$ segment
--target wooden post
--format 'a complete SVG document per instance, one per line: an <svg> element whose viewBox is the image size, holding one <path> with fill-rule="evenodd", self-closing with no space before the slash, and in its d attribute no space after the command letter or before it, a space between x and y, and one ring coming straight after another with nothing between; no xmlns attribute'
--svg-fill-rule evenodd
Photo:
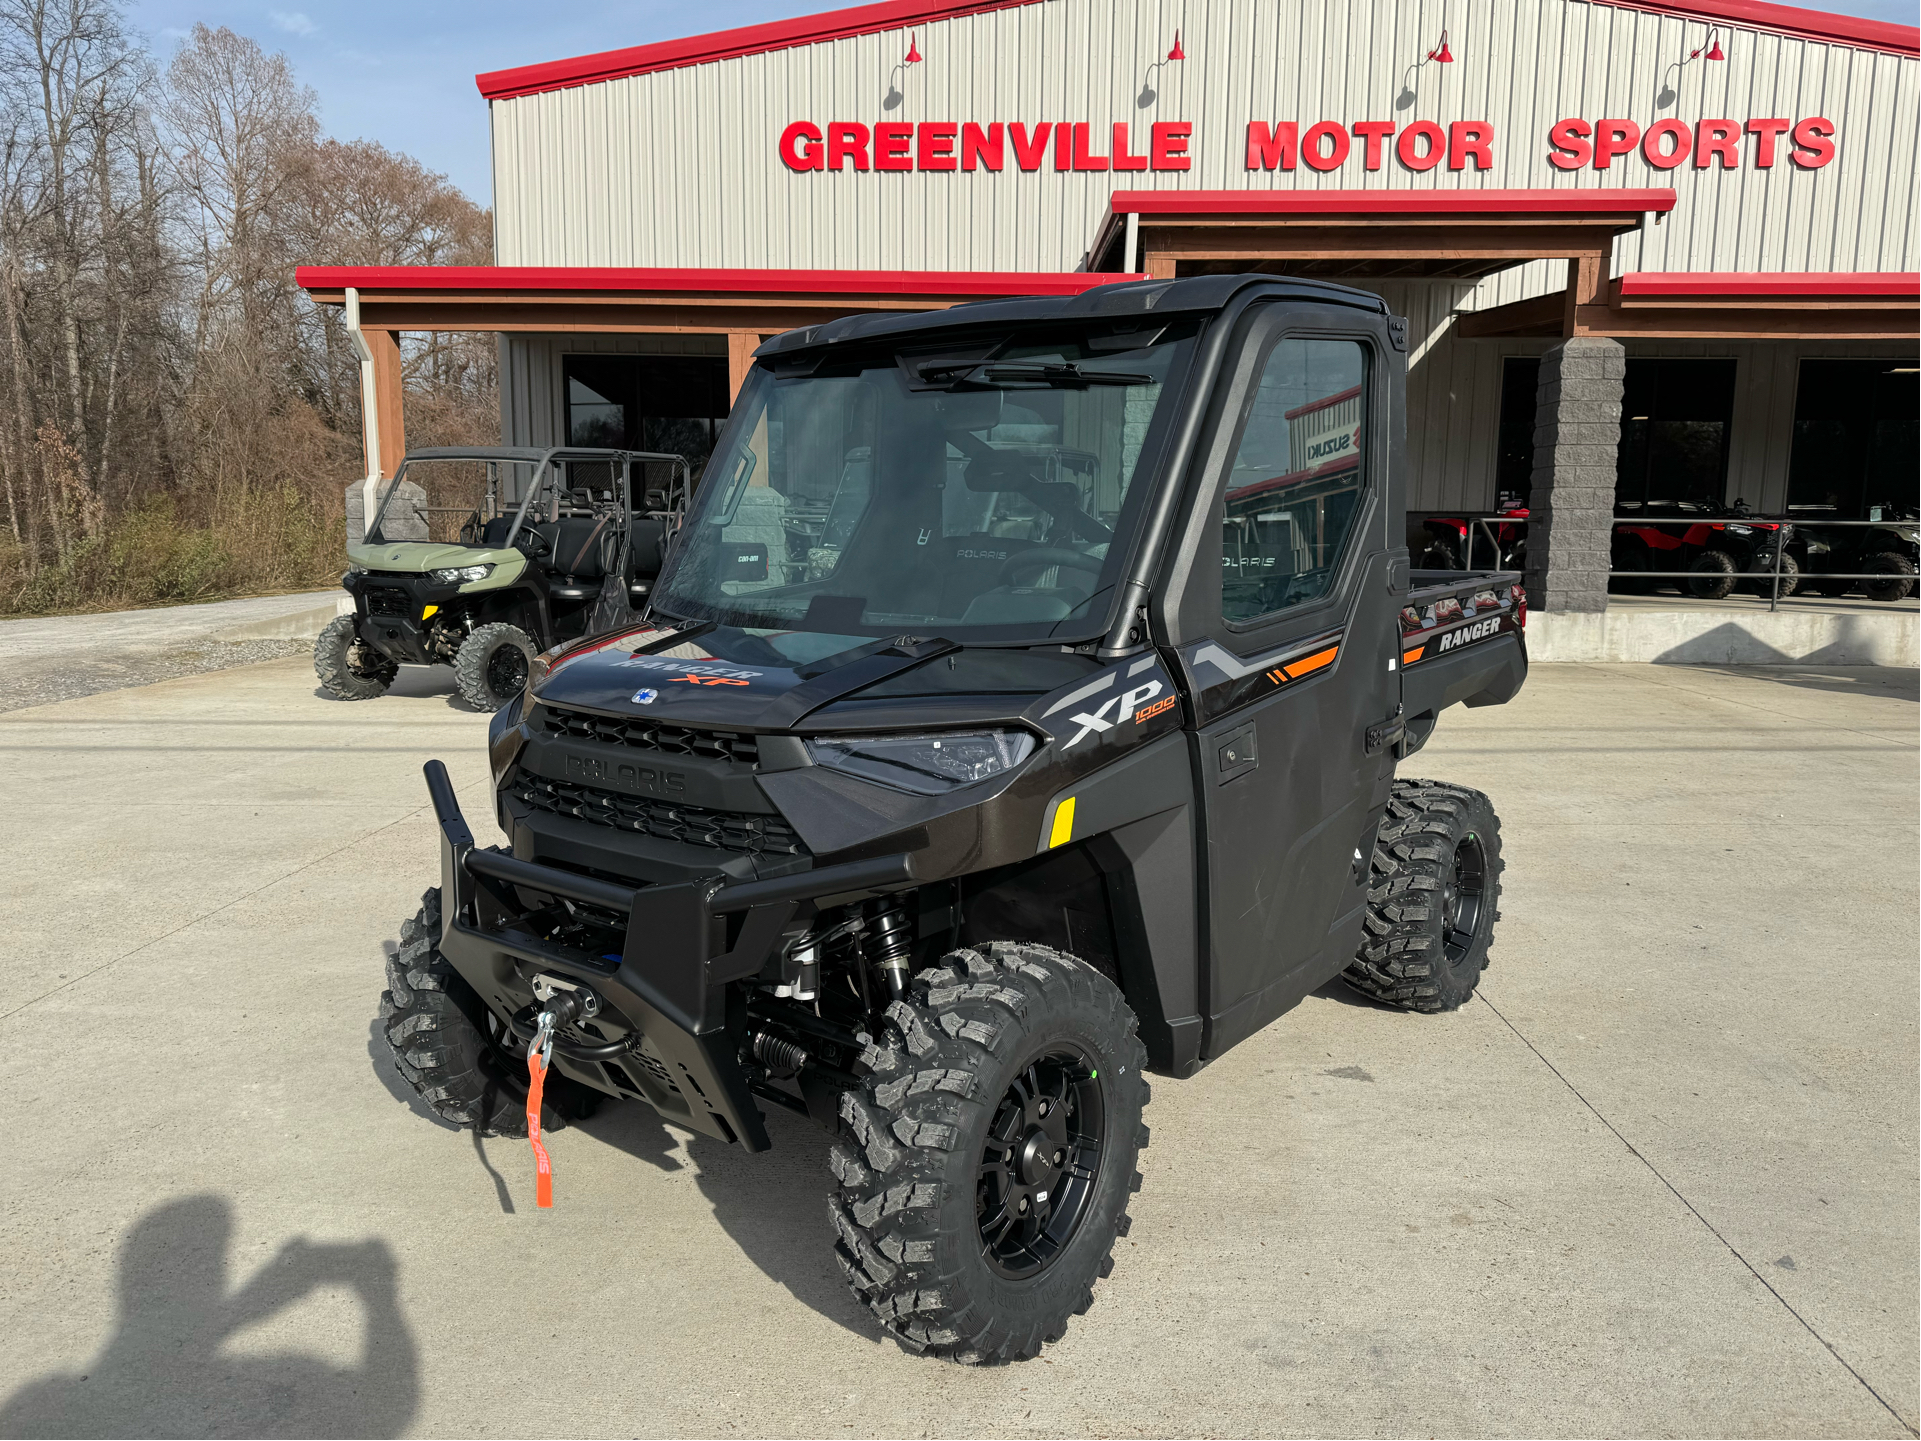
<svg viewBox="0 0 1921 1441"><path fill-rule="evenodd" d="M368 446L367 463L370 471L385 479L395 476L405 452L403 385L398 333L390 330L364 329L362 333L372 359L375 426L363 428L363 433L376 443Z"/></svg>
<svg viewBox="0 0 1921 1441"><path fill-rule="evenodd" d="M1607 289L1611 264L1611 239L1604 239L1599 250L1571 258L1568 263L1568 281L1563 319L1563 337L1567 338L1604 332L1606 323Z"/></svg>
<svg viewBox="0 0 1921 1441"><path fill-rule="evenodd" d="M745 331L729 331L727 335L730 396L730 403L737 398L751 368L753 353L761 342L761 337L757 332Z"/></svg>

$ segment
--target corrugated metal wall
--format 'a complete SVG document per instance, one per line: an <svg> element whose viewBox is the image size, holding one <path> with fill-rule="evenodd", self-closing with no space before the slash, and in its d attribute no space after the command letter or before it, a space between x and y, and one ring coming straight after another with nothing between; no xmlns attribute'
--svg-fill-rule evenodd
<svg viewBox="0 0 1921 1441"><path fill-rule="evenodd" d="M1051 0L916 28L923 64L902 66L908 32L894 31L498 102L493 107L498 262L505 264L1009 270L1069 270L1080 264L1115 188L1674 186L1680 198L1669 221L1617 247L1616 270L1888 270L1917 268L1915 161L1920 65L1889 54L1744 30L1724 31L1727 60L1669 68L1707 37L1705 23L1577 0L1284 0ZM780 129L793 120L1051 120L1130 121L1139 136L1153 120L1193 121L1195 166L1187 173L1022 173L805 173L788 172L775 151ZM1800 171L1782 150L1773 169L1744 168L1655 170L1637 152L1602 171L1561 172L1547 162L1546 132L1556 119L1825 116L1838 126L1838 158L1822 170ZM1358 152L1336 171L1247 172L1244 127L1252 120L1492 120L1496 166L1485 172L1363 170ZM1475 307L1561 287L1563 267L1532 265L1484 284ZM1447 26L1456 63L1413 68ZM1163 62L1178 26L1187 60Z"/></svg>

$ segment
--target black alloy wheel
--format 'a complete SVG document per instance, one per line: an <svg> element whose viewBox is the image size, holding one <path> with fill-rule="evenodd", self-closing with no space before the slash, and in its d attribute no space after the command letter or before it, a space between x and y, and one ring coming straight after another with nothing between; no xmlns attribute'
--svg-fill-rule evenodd
<svg viewBox="0 0 1921 1441"><path fill-rule="evenodd" d="M488 660L486 677L489 688L497 695L513 696L525 689L529 668L526 654L515 645L503 645L496 648Z"/></svg>
<svg viewBox="0 0 1921 1441"><path fill-rule="evenodd" d="M976 1212L984 1258L995 1273L1010 1279L1025 1279L1041 1272L1067 1247L1081 1224L1098 1181L1103 1154L1106 1108L1098 1071L1076 1047L1050 1050L1030 1063L1007 1088L989 1125L977 1179Z"/></svg>
<svg viewBox="0 0 1921 1441"><path fill-rule="evenodd" d="M1476 832L1470 831L1455 847L1451 874L1443 883L1441 905L1444 955L1450 967L1459 967L1474 950L1480 935L1487 874L1487 855Z"/></svg>

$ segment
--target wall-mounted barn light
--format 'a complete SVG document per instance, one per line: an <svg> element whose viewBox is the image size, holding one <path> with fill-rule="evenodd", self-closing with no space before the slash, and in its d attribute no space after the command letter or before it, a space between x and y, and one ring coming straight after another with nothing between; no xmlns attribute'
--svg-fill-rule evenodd
<svg viewBox="0 0 1921 1441"><path fill-rule="evenodd" d="M1172 47L1165 58L1169 61L1182 61L1186 58L1181 43L1180 32L1177 28Z"/></svg>

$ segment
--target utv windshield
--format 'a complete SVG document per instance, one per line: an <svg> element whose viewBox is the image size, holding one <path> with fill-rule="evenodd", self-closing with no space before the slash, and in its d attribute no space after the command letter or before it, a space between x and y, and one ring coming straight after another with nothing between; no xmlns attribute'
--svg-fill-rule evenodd
<svg viewBox="0 0 1921 1441"><path fill-rule="evenodd" d="M912 631L962 641L1026 641L1098 634L1104 627L1147 488L1134 485L1137 464L1192 347L1192 325L1135 331L1019 332L934 354L869 353L785 378L757 366L706 475L655 607L671 616L747 627L881 635Z"/></svg>

